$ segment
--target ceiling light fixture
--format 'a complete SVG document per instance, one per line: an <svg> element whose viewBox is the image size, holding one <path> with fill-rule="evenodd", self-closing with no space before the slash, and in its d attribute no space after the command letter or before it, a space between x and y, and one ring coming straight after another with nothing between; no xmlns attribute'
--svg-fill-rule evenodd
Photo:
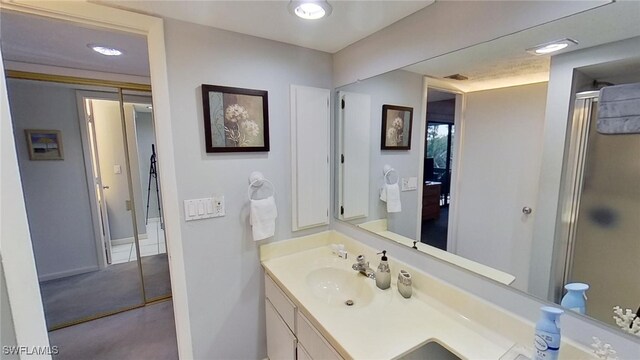
<svg viewBox="0 0 640 360"><path fill-rule="evenodd" d="M312 20L316 20L330 15L332 11L332 6L325 0L290 0L288 7L290 12L295 15L303 19Z"/></svg>
<svg viewBox="0 0 640 360"><path fill-rule="evenodd" d="M87 46L94 51L106 56L118 56L123 54L123 51L118 49L106 46L93 44L88 44Z"/></svg>
<svg viewBox="0 0 640 360"><path fill-rule="evenodd" d="M577 45L578 43L577 41L572 39L568 38L554 41L543 44L538 45L528 49L526 51L534 55L544 55L564 49L571 45Z"/></svg>

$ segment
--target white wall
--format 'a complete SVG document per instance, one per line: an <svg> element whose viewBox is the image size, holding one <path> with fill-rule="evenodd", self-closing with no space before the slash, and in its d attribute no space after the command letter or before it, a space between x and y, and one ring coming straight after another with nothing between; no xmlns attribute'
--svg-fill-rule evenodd
<svg viewBox="0 0 640 360"><path fill-rule="evenodd" d="M40 279L50 279L98 269L98 262L81 139L75 90L71 88L47 83L18 80L8 80L8 91L14 127L15 145L18 157L35 258ZM64 161L29 161L28 149L24 129L50 129L61 130L64 154Z"/></svg>
<svg viewBox="0 0 640 360"><path fill-rule="evenodd" d="M550 281L552 274L552 269L546 261L554 256L554 252L558 252L561 241L555 241L557 236L557 220L562 168L568 124L575 99L572 89L574 85L574 69L591 65L638 57L640 46L640 37L634 38L555 56L551 58L551 63L543 140L542 164L539 181L539 191L537 203L537 215L535 221L533 244L531 255L531 265L530 292L541 298L549 298L553 285Z"/></svg>
<svg viewBox="0 0 640 360"><path fill-rule="evenodd" d="M253 242L248 221L247 179L251 171L259 170L275 184L278 216L274 241L291 237L290 189L289 84L326 88L331 88L332 57L328 54L239 34L173 20L165 20L165 33L171 110L178 192L181 200L211 196L215 194L224 195L226 202L226 217L181 223L194 358L258 359L266 356L263 285L263 274L259 261L258 243ZM201 89L202 83L268 90L271 152L210 154L205 153ZM322 230L328 227L320 227L310 231L295 233L299 235Z"/></svg>
<svg viewBox="0 0 640 360"><path fill-rule="evenodd" d="M16 346L17 344L15 329L15 325L13 321L13 317L9 301L7 288L6 285L6 280L4 276L4 271L2 263L0 261L0 346ZM4 355L3 353L2 360L18 359L18 355Z"/></svg>
<svg viewBox="0 0 640 360"><path fill-rule="evenodd" d="M401 178L418 177L418 167L422 157L420 151L421 126L422 102L422 93L423 75L401 70L396 70L363 81L345 86L338 90L371 95L370 158L370 183L369 216L359 222L388 218L388 226L389 230L413 239L417 239L417 213L422 211L417 207L422 203L418 201L418 191L401 192L402 212L387 214L386 204L379 199L379 190L383 183L383 168L385 164L390 164ZM382 106L386 104L413 107L413 125L410 150L381 150Z"/></svg>
<svg viewBox="0 0 640 360"><path fill-rule="evenodd" d="M519 31L601 5L610 1L554 1L553 3L541 1L436 1L435 3L361 40L354 43L334 54L334 86L340 86L364 79L444 54Z"/></svg>
<svg viewBox="0 0 640 360"><path fill-rule="evenodd" d="M529 274L529 263L534 213L528 216L522 214L521 210L525 205L534 208L537 195L537 179L539 174L547 83L527 85L476 92L466 94L466 104L463 116L462 135L464 141L460 158L460 182L457 198L458 220L457 225L456 254L509 273L516 277L513 287L526 291Z"/></svg>

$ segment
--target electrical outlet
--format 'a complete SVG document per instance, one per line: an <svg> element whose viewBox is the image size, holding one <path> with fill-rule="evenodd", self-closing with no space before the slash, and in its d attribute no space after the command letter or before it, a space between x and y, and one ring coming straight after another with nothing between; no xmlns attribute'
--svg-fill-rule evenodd
<svg viewBox="0 0 640 360"><path fill-rule="evenodd" d="M213 217L220 217L225 216L226 209L225 208L225 201L224 196L215 196L212 198L213 208Z"/></svg>

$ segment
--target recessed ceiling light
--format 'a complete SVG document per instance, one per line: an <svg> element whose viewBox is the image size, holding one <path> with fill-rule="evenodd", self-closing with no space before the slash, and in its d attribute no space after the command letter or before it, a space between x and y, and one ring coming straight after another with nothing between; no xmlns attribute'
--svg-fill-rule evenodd
<svg viewBox="0 0 640 360"><path fill-rule="evenodd" d="M570 39L566 39L558 40L543 44L538 45L528 49L526 51L534 55L543 55L552 53L563 49L569 46L578 44L577 40Z"/></svg>
<svg viewBox="0 0 640 360"><path fill-rule="evenodd" d="M110 56L118 56L123 54L123 51L118 49L106 46L93 44L88 44L87 46L93 50L103 55Z"/></svg>
<svg viewBox="0 0 640 360"><path fill-rule="evenodd" d="M330 15L332 11L331 5L325 0L291 0L288 6L290 12L295 15L301 18L309 20L316 20Z"/></svg>

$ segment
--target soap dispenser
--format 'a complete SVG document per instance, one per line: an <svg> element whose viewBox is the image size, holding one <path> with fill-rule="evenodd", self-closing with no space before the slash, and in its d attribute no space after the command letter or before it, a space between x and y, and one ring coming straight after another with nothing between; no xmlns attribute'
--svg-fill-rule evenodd
<svg viewBox="0 0 640 360"><path fill-rule="evenodd" d="M391 275L387 257L386 254L386 250L384 250L378 254L382 254L381 260L376 272L375 276L376 282L377 287L383 290L390 288L391 279Z"/></svg>

